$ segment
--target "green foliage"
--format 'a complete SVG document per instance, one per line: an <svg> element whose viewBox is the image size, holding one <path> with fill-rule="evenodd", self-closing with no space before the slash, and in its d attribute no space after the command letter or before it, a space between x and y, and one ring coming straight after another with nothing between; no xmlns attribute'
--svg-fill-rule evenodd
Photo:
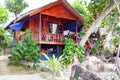
<svg viewBox="0 0 120 80"><path fill-rule="evenodd" d="M1 27L0 29L0 51L1 51L4 45L5 39L4 35L5 33Z"/></svg>
<svg viewBox="0 0 120 80"><path fill-rule="evenodd" d="M120 36L120 26L114 26L114 35L116 35Z"/></svg>
<svg viewBox="0 0 120 80"><path fill-rule="evenodd" d="M112 28L110 27L114 27L114 29L116 25L117 27L118 23L119 17L118 18L119 14L116 8L113 10L102 20L101 27L104 27L109 30Z"/></svg>
<svg viewBox="0 0 120 80"><path fill-rule="evenodd" d="M73 58L75 50L75 48L73 40L69 38L65 38L65 47L63 51L63 56L64 60L63 65L66 66L71 63L73 62Z"/></svg>
<svg viewBox="0 0 120 80"><path fill-rule="evenodd" d="M90 52L92 55L99 54L99 52L103 50L103 45L102 40L104 39L100 38L94 43L94 47L90 50Z"/></svg>
<svg viewBox="0 0 120 80"><path fill-rule="evenodd" d="M104 48L105 53L108 53L106 54L110 53L110 49L106 47L107 48Z"/></svg>
<svg viewBox="0 0 120 80"><path fill-rule="evenodd" d="M5 8L1 6L0 7L0 24L2 24L2 23L7 21L8 17L8 14Z"/></svg>
<svg viewBox="0 0 120 80"><path fill-rule="evenodd" d="M91 17L92 19L91 14L88 9L86 4L84 4L86 3L82 1L84 0L75 0L73 4L73 6L80 14L85 20L85 22L86 20L85 27L89 27L89 25L90 25L92 21L91 19Z"/></svg>
<svg viewBox="0 0 120 80"><path fill-rule="evenodd" d="M27 6L28 8L28 4L23 0L5 0L6 5L5 3L7 9L11 12L13 12L15 15L16 16L22 12Z"/></svg>
<svg viewBox="0 0 120 80"><path fill-rule="evenodd" d="M84 79L80 77L79 76L77 80L82 80Z"/></svg>
<svg viewBox="0 0 120 80"><path fill-rule="evenodd" d="M85 53L85 48L83 46L79 45L77 45L76 49L76 53L79 60L82 61L85 56L84 57Z"/></svg>
<svg viewBox="0 0 120 80"><path fill-rule="evenodd" d="M37 43L37 41L33 40L31 34L29 30L26 30L26 34L25 39L24 39L20 41L19 40L17 44L16 42L15 48L14 46L11 50L12 59L10 59L16 63L22 63L20 62L24 61L28 63L29 62L33 62L34 63L33 67L34 67L40 57L39 51L39 47Z"/></svg>
<svg viewBox="0 0 120 80"><path fill-rule="evenodd" d="M116 46L120 43L119 42L120 37L118 36L116 36L111 39L111 43L115 46Z"/></svg>
<svg viewBox="0 0 120 80"><path fill-rule="evenodd" d="M6 47L10 47L12 40L11 41L11 37L6 31L5 33L5 29L4 31L0 26L0 51Z"/></svg>
<svg viewBox="0 0 120 80"><path fill-rule="evenodd" d="M88 6L89 7L87 7L91 14L94 19L96 19L101 13L102 12L108 7L111 2L114 2L111 0L91 0Z"/></svg>
<svg viewBox="0 0 120 80"><path fill-rule="evenodd" d="M83 31L80 31L79 36L82 37L85 35L85 30L81 30Z"/></svg>
<svg viewBox="0 0 120 80"><path fill-rule="evenodd" d="M50 68L51 68L53 72L58 73L56 72L61 72L62 67L62 63L63 59L61 55L59 58L56 58L54 54L51 59L50 57L49 57L45 54L43 54L46 58L48 61L46 63L49 67Z"/></svg>

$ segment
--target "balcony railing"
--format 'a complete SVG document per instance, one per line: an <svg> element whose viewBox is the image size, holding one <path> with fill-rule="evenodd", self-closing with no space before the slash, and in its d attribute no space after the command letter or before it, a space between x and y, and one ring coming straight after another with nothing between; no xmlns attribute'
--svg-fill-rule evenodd
<svg viewBox="0 0 120 80"><path fill-rule="evenodd" d="M47 33L49 34L42 34L42 36L41 41L50 42L63 42L64 38L64 35L62 34L53 34Z"/></svg>
<svg viewBox="0 0 120 80"><path fill-rule="evenodd" d="M53 34L47 33L49 34L42 34L41 39L41 41L48 42L64 42L64 40L66 37L69 38L73 39L73 40L76 44L76 39L77 39L75 35L69 35L57 34Z"/></svg>
<svg viewBox="0 0 120 80"><path fill-rule="evenodd" d="M74 39L72 40L76 43L80 41L78 38L77 39L75 35L69 35L57 34L53 34L49 33L45 34L45 32L43 35L43 32L41 36L40 34L41 39L40 42L49 43L50 42L51 44L51 42L55 43L53 42L58 43L56 42L63 44L65 38L69 38ZM33 34L33 38L38 41L39 41L39 33L38 32L34 32ZM25 36L26 35L21 35L20 39L23 39Z"/></svg>

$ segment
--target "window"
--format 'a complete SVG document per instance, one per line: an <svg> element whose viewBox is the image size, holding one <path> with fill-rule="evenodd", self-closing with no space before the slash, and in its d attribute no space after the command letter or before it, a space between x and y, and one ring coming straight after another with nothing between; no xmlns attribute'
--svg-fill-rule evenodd
<svg viewBox="0 0 120 80"><path fill-rule="evenodd" d="M58 32L58 24L53 23L49 23L49 32L53 34L59 33Z"/></svg>

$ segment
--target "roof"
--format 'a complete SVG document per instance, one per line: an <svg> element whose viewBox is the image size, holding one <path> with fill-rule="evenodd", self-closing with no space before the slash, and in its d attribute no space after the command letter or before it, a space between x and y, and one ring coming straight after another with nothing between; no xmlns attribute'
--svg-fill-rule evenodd
<svg viewBox="0 0 120 80"><path fill-rule="evenodd" d="M84 23L85 21L83 17L82 19L82 17L70 4L65 0L59 0L54 2L39 8L35 9L34 9L19 16L9 23L5 28L5 29L9 29L8 28L10 25L20 21L26 18L27 17L33 16L34 15L40 13L45 10L55 6L61 4L75 17L76 17L79 22Z"/></svg>

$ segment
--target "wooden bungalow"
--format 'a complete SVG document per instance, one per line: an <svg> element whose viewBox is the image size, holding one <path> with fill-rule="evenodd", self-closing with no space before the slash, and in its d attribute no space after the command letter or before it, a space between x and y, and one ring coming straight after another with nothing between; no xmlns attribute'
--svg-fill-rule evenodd
<svg viewBox="0 0 120 80"><path fill-rule="evenodd" d="M14 33L14 41L18 41L23 36L26 29L28 29L33 33L33 37L37 40L39 45L42 49L49 50L51 48L55 49L56 51L56 53L61 53L58 51L61 51L64 45L64 38L67 37L72 38L76 44L79 40L78 39L78 33L82 28L82 26L84 22L84 20L76 10L72 7L71 6L66 0L56 0L58 1L49 4L43 7L32 10L24 14L19 16L9 24L7 25L5 29L9 29L9 28L13 29Z"/></svg>

